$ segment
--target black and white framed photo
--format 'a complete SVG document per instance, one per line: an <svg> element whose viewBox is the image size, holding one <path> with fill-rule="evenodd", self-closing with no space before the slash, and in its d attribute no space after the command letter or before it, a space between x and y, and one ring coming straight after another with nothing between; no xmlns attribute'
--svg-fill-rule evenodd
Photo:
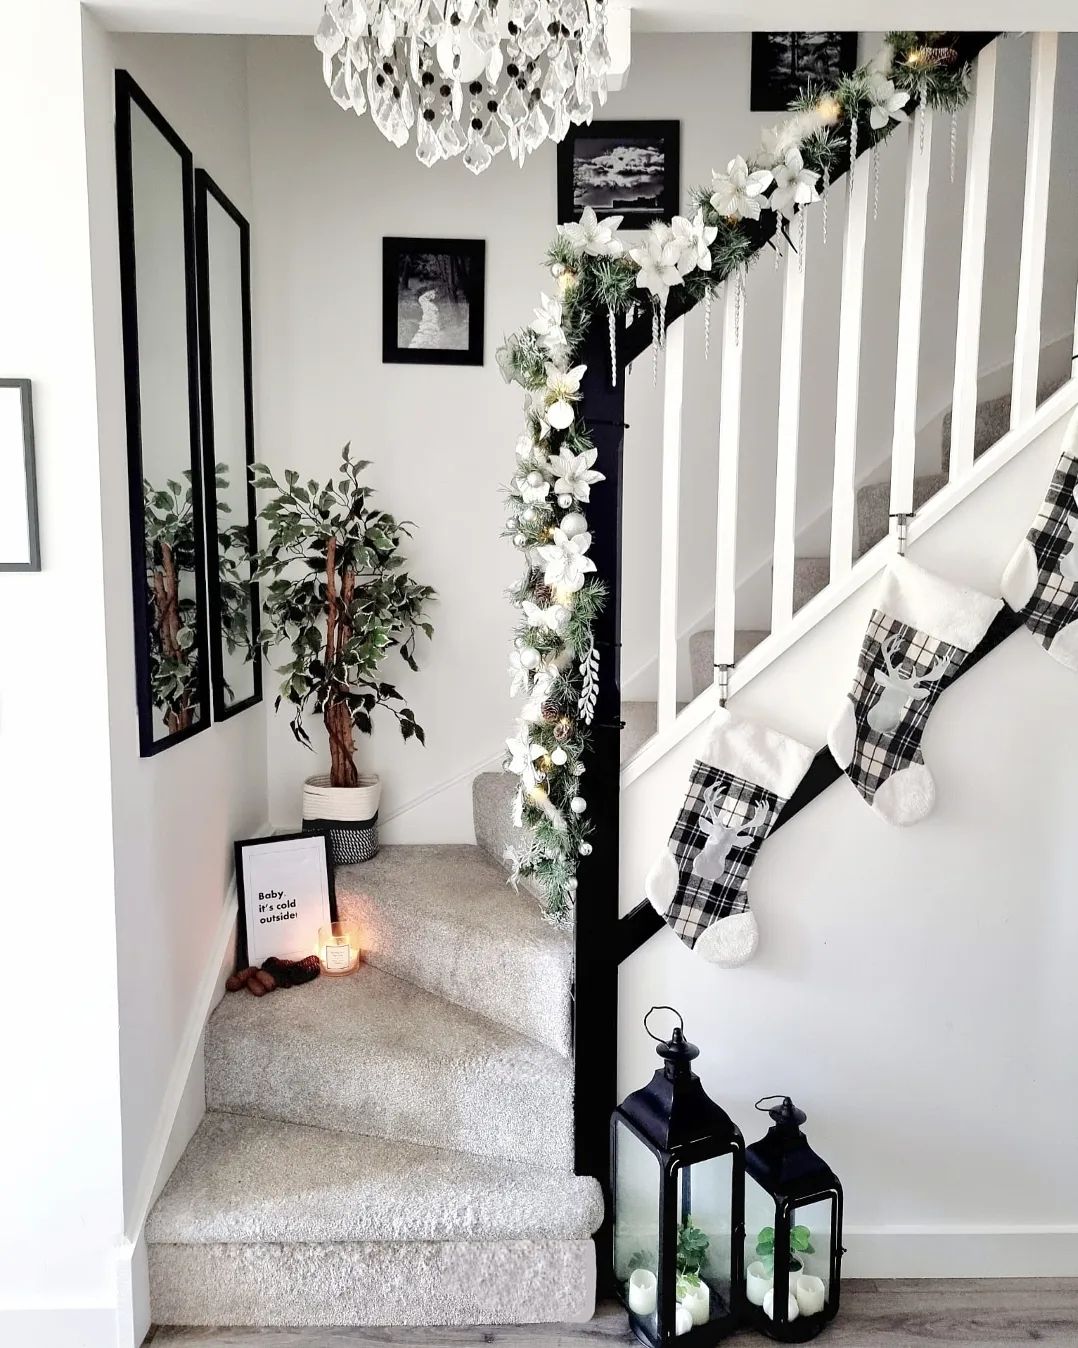
<svg viewBox="0 0 1078 1348"><path fill-rule="evenodd" d="M623 229L642 229L657 221L668 221L678 213L680 194L680 123L675 120L596 120L588 125L574 126L558 148L558 222L579 221L584 208L590 207L598 216L623 215Z"/></svg>
<svg viewBox="0 0 1078 1348"><path fill-rule="evenodd" d="M40 571L40 559L33 429L31 384L28 379L0 379L0 571Z"/></svg>
<svg viewBox="0 0 1078 1348"><path fill-rule="evenodd" d="M383 240L383 362L397 363L483 365L484 342L485 270L485 242L481 240L388 237Z"/></svg>
<svg viewBox="0 0 1078 1348"><path fill-rule="evenodd" d="M328 833L304 832L235 842L236 882L239 908L237 967L259 966L270 957L297 959L317 954L319 929L338 918Z"/></svg>
<svg viewBox="0 0 1078 1348"><path fill-rule="evenodd" d="M857 31L819 31L815 32L753 32L752 37L750 107L752 111L784 111L808 84L835 83L843 76L852 73L857 64Z"/></svg>

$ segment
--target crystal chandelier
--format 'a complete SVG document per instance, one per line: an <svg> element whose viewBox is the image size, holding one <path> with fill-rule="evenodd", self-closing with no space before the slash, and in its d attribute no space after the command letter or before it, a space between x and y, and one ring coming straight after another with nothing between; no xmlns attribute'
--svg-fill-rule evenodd
<svg viewBox="0 0 1078 1348"><path fill-rule="evenodd" d="M417 159L426 166L462 154L467 169L480 174L505 147L519 163L546 140L562 141L570 125L590 122L596 105L606 101L610 54L607 42L607 0L326 0L314 42L322 54L325 80L336 103L361 115L368 109L379 131L401 148L415 130Z"/></svg>

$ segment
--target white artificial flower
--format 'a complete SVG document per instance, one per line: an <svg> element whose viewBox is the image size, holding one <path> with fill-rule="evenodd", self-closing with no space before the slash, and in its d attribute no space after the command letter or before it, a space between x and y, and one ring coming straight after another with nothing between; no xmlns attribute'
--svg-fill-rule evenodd
<svg viewBox="0 0 1078 1348"><path fill-rule="evenodd" d="M519 652L514 649L509 656L509 666L511 677L509 696L514 697L528 689L528 672L521 662Z"/></svg>
<svg viewBox="0 0 1078 1348"><path fill-rule="evenodd" d="M710 246L717 234L717 226L704 225L702 209L691 219L676 215L672 222L672 235L681 252L677 266L683 276L695 269L710 271L712 262Z"/></svg>
<svg viewBox="0 0 1078 1348"><path fill-rule="evenodd" d="M518 439L515 449L516 455L520 460L525 461L533 456L536 451L537 447L535 442L530 434L522 434Z"/></svg>
<svg viewBox="0 0 1078 1348"><path fill-rule="evenodd" d="M528 600L523 600L522 607L527 625L532 628L545 629L556 635L563 631L569 618L569 611L567 607L556 603L544 608Z"/></svg>
<svg viewBox="0 0 1078 1348"><path fill-rule="evenodd" d="M563 316L562 304L559 300L553 299L544 293L541 297L541 306L534 310L535 318L531 325L531 330L540 338L540 343L552 358L557 359L567 351L567 340L562 326Z"/></svg>
<svg viewBox="0 0 1078 1348"><path fill-rule="evenodd" d="M584 207L580 222L572 222L558 226L558 231L578 256L586 254L597 257L620 257L624 250L624 244L615 236L624 216L611 216L600 222L591 207Z"/></svg>
<svg viewBox="0 0 1078 1348"><path fill-rule="evenodd" d="M523 501L529 504L534 504L543 502L549 494L550 486L546 479L537 486L530 485L526 475L517 478L514 484Z"/></svg>
<svg viewBox="0 0 1078 1348"><path fill-rule="evenodd" d="M664 303L672 287L681 283L682 278L678 268L680 249L669 227L657 222L651 228L643 245L630 250L630 257L639 269L636 282L637 287L646 289Z"/></svg>
<svg viewBox="0 0 1078 1348"><path fill-rule="evenodd" d="M794 118L790 118L785 121L763 131L761 137L761 145L753 159L754 168L772 170L774 165L784 159L787 152L793 148L799 148L802 138L799 127Z"/></svg>
<svg viewBox="0 0 1078 1348"><path fill-rule="evenodd" d="M870 75L867 87L868 96L872 106L869 119L871 128L878 131L888 126L889 122L901 123L907 120L908 116L904 109L909 99L909 92L900 90L896 91L894 84L882 72L876 71Z"/></svg>
<svg viewBox="0 0 1078 1348"><path fill-rule="evenodd" d="M523 814L524 802L522 790L518 789L514 796L512 811L512 817L514 825L518 828L523 827Z"/></svg>
<svg viewBox="0 0 1078 1348"><path fill-rule="evenodd" d="M818 173L805 168L801 152L796 148L789 148L782 160L774 166L775 189L769 200L770 207L788 219L792 219L797 209L818 200L816 185Z"/></svg>
<svg viewBox="0 0 1078 1348"><path fill-rule="evenodd" d="M555 528L552 543L538 549L539 557L545 566L544 583L552 587L574 592L578 591L584 586L586 573L596 571L595 564L586 555L591 543L591 534L586 532L569 538L561 528Z"/></svg>
<svg viewBox="0 0 1078 1348"><path fill-rule="evenodd" d="M575 414L572 403L578 394L582 377L587 367L581 364L565 372L552 364L546 366L546 386L537 392L541 403L540 412L544 437L549 429L565 430L572 424Z"/></svg>
<svg viewBox="0 0 1078 1348"><path fill-rule="evenodd" d="M525 787L533 787L539 782L534 763L545 754L542 744L531 744L524 733L519 738L510 738L506 740L508 755L507 770L520 777Z"/></svg>
<svg viewBox="0 0 1078 1348"><path fill-rule="evenodd" d="M747 218L755 220L759 218L761 209L760 197L773 180L771 172L766 169L750 170L744 158L738 155L728 163L726 174L713 173L713 193L710 199L712 207L722 216L735 219Z"/></svg>
<svg viewBox="0 0 1078 1348"><path fill-rule="evenodd" d="M550 457L550 469L558 474L554 487L557 495L571 495L575 500L586 503L590 500L590 486L605 480L604 475L593 469L597 456L597 449L586 449L575 455L571 450L565 448Z"/></svg>

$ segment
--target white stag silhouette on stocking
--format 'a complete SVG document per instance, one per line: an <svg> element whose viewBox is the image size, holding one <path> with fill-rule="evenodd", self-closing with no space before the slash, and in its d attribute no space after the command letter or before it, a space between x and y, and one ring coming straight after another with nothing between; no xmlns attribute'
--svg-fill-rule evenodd
<svg viewBox="0 0 1078 1348"><path fill-rule="evenodd" d="M701 827L708 836L703 848L696 856L692 869L693 875L705 880L716 882L722 879L729 854L735 847L745 847L754 839L756 830L766 821L769 811L766 801L757 802L751 820L725 825L718 818L718 799L724 789L722 783L716 782L705 792L703 802L709 818L701 823Z"/></svg>
<svg viewBox="0 0 1078 1348"><path fill-rule="evenodd" d="M867 724L876 733L887 733L896 729L909 703L922 701L930 695L931 689L925 686L938 682L948 668L949 656L942 655L925 675L917 675L911 663L907 673L903 669L904 662L896 666L894 662L895 650L901 638L895 633L882 644L881 651L887 668L886 672L879 670L874 671L874 680L882 689L880 696L867 713Z"/></svg>
<svg viewBox="0 0 1078 1348"><path fill-rule="evenodd" d="M1070 538L1060 558L1059 572L1062 577L1073 581L1078 581L1078 515L1072 514L1067 521L1067 526L1070 532ZM1078 486L1072 494L1076 509L1078 507Z"/></svg>

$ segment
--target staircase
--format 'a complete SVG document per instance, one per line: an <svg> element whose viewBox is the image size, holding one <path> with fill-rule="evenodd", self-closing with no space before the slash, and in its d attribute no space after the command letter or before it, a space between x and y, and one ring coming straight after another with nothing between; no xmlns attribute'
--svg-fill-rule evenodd
<svg viewBox="0 0 1078 1348"><path fill-rule="evenodd" d="M573 1174L570 938L541 921L535 901L506 887L504 872L479 846L389 846L365 866L337 869L340 916L360 922L368 960L353 977L329 978L257 999L244 992L226 995L207 1025L205 1048L207 1113L146 1224L154 1322L196 1325L339 1325L500 1324L587 1320L594 1311L596 1267L592 1236L604 1216L599 1184Z"/></svg>

